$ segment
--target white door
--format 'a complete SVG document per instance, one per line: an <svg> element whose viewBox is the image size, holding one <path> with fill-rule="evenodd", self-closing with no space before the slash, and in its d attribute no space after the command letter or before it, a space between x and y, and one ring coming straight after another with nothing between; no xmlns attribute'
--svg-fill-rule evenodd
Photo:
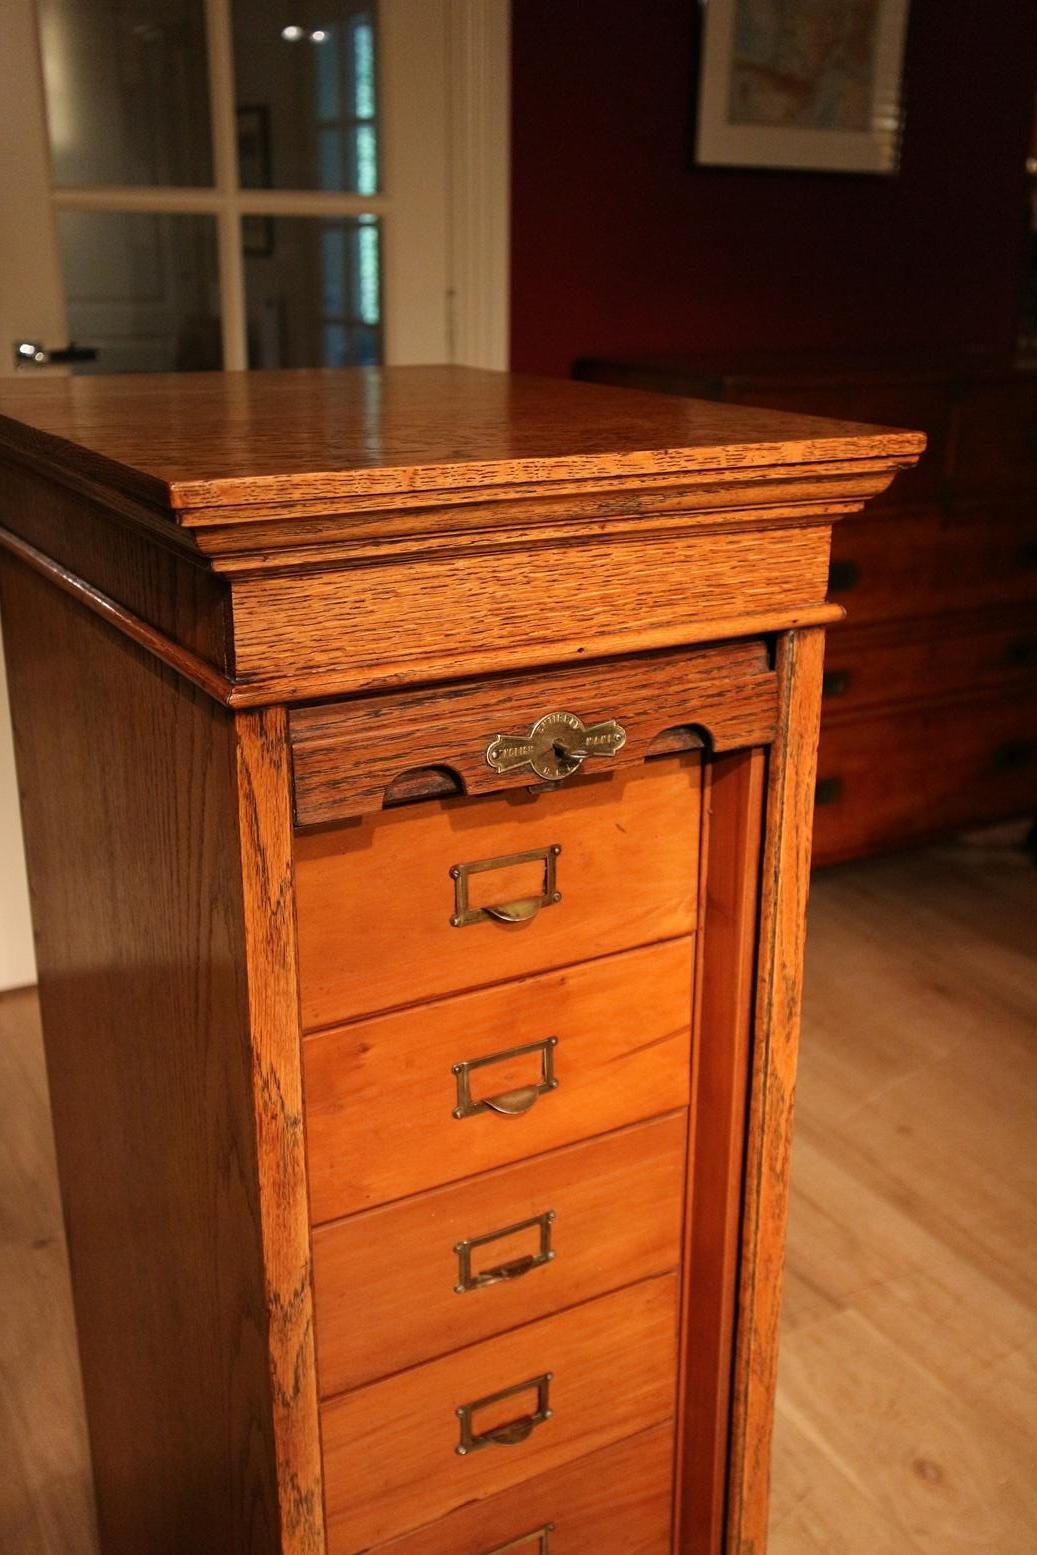
<svg viewBox="0 0 1037 1555"><path fill-rule="evenodd" d="M502 368L507 362L509 0L0 0L5 82L0 105L0 373L146 371L447 361ZM0 990L35 978L4 682L0 673Z"/></svg>

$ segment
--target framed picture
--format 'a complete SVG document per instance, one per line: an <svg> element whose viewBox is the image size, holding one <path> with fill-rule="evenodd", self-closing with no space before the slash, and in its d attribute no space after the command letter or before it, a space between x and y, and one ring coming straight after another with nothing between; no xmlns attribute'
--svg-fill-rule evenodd
<svg viewBox="0 0 1037 1555"><path fill-rule="evenodd" d="M269 112L265 105L247 105L237 108L236 113L239 180L241 189L266 189L271 187L271 166ZM243 215L242 220L242 239L244 255L254 257L271 257L274 249L274 226L272 217L260 215Z"/></svg>
<svg viewBox="0 0 1037 1555"><path fill-rule="evenodd" d="M704 165L889 174L898 168L902 121L902 78L909 0L702 0L695 161Z"/></svg>

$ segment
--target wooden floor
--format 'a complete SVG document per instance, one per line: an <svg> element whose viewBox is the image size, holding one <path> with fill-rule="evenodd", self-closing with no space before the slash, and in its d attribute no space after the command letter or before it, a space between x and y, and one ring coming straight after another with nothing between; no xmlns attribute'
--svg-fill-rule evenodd
<svg viewBox="0 0 1037 1555"><path fill-rule="evenodd" d="M1037 873L1018 850L963 844L828 871L815 880L811 912L807 1009L798 1111L770 1555L1034 1555L1037 1550ZM21 993L0 999L0 1549L4 1555L96 1555L63 1247L34 1000Z"/></svg>

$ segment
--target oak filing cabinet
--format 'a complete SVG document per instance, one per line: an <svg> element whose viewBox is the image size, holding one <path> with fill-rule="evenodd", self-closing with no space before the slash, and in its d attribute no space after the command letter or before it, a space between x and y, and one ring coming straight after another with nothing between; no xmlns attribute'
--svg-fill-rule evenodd
<svg viewBox="0 0 1037 1555"><path fill-rule="evenodd" d="M766 1533L767 1474L817 726L830 529L918 456L920 435L458 368L16 381L0 390L2 608L37 937L45 1037L103 1547L107 1555L497 1555L761 1555Z"/></svg>

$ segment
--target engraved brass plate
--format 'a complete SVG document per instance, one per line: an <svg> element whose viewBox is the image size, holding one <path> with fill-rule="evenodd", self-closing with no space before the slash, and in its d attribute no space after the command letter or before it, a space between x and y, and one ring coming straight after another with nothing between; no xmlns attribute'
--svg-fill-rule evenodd
<svg viewBox="0 0 1037 1555"><path fill-rule="evenodd" d="M557 711L538 720L527 735L497 734L489 746L486 755L487 764L497 772L508 773L529 766L536 775L547 781L559 781L575 772L587 757L613 757L626 743L626 732L614 718L587 726L577 715Z"/></svg>
<svg viewBox="0 0 1037 1555"><path fill-rule="evenodd" d="M457 1102L452 1117L460 1120L489 1110L503 1116L514 1116L528 1111L542 1094L557 1089L559 1082L554 1072L554 1053L558 1040L553 1036L538 1042L501 1051L479 1059L459 1062L452 1066L457 1088ZM474 1100L471 1093L471 1072L480 1068L526 1055L539 1053L541 1065L540 1075L533 1084L497 1094L484 1099Z"/></svg>
<svg viewBox="0 0 1037 1555"><path fill-rule="evenodd" d="M551 1555L551 1535L555 1529L554 1523L548 1523L512 1541L486 1552L486 1555L507 1555L511 1552L526 1551L530 1555Z"/></svg>
<svg viewBox="0 0 1037 1555"><path fill-rule="evenodd" d="M461 1294L504 1282L510 1282L554 1260L555 1254L551 1246L552 1229L556 1214L550 1210L540 1215L456 1244L454 1249L459 1261L458 1283L454 1288L456 1293ZM506 1237L534 1228L539 1231L539 1244L536 1251L487 1268L473 1272L472 1264L474 1252Z"/></svg>
<svg viewBox="0 0 1037 1555"><path fill-rule="evenodd" d="M557 904L562 899L557 887L557 858L563 850L556 844L543 849L456 865L449 870L454 883L455 900L451 926L462 927L485 921L520 923L529 921L543 908ZM530 897L474 908L469 905L469 880L471 875L533 862L543 863L543 880L540 892Z"/></svg>
<svg viewBox="0 0 1037 1555"><path fill-rule="evenodd" d="M459 1407L455 1412L460 1423L460 1440L455 1450L458 1456L465 1456L491 1446L513 1446L524 1442L538 1426L553 1417L549 1402L550 1384L553 1379L553 1373L548 1372ZM536 1390L536 1406L534 1411L481 1433L473 1430L473 1417L477 1411L534 1389Z"/></svg>

